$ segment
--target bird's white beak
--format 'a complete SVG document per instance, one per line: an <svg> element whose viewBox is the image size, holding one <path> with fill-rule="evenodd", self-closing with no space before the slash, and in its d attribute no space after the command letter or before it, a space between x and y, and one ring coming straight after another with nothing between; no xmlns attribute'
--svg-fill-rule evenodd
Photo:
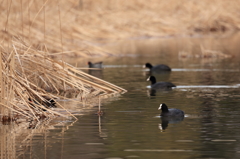
<svg viewBox="0 0 240 159"><path fill-rule="evenodd" d="M150 77L147 77L149 78L145 81L150 81Z"/></svg>
<svg viewBox="0 0 240 159"><path fill-rule="evenodd" d="M162 105L161 103L158 109L159 110L161 110Z"/></svg>
<svg viewBox="0 0 240 159"><path fill-rule="evenodd" d="M145 64L144 66L143 64L142 68L146 68Z"/></svg>

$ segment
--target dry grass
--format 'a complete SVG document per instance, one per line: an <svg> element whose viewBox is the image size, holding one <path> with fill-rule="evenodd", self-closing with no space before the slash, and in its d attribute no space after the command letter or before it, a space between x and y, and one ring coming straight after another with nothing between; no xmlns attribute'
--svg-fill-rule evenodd
<svg viewBox="0 0 240 159"><path fill-rule="evenodd" d="M127 91L107 82L89 75L62 61L57 61L49 58L47 53L40 50L33 49L18 38L13 38L11 47L10 46L6 48L2 45L1 59L2 63L1 68L2 72L1 77L1 109L2 121L11 121L16 120L19 116L37 120L38 121L50 117L59 116L66 117L70 115L74 117L68 110L64 110L69 113L60 113L49 108L53 104L51 104L50 100L58 98L68 98L62 95L62 92L69 92L73 94L78 98L78 102L84 103L86 99L90 98L99 97L103 98L106 96L122 93ZM59 103L58 107L65 109ZM10 48L13 49L9 51Z"/></svg>
<svg viewBox="0 0 240 159"><path fill-rule="evenodd" d="M19 36L30 44L33 48L43 49L48 48L48 53L53 53L68 54L72 56L81 55L81 56L106 55L111 55L112 53L97 46L96 43L102 40L114 40L132 37L146 37L157 36L164 37L184 35L207 34L212 33L216 34L229 33L239 30L240 24L240 2L237 0L228 1L222 0L211 0L213 1L203 0L199 1L193 0L151 0L147 1L143 0L133 0L129 1L125 0L100 0L96 1L92 0L70 0L66 1L56 0L46 0L40 1L23 0L19 1L2 1L0 6L1 12L0 14L2 23L0 23L2 30L0 34L3 40L11 41L11 36Z"/></svg>

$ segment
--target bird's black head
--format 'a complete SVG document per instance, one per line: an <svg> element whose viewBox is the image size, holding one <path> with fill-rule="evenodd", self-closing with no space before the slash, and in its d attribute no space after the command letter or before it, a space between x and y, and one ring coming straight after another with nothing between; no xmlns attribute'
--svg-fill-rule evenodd
<svg viewBox="0 0 240 159"><path fill-rule="evenodd" d="M153 67L150 63L146 63L145 66L145 68L147 68L151 69Z"/></svg>
<svg viewBox="0 0 240 159"><path fill-rule="evenodd" d="M149 76L149 79L148 77L147 81L151 81L151 83L152 85L156 83L156 78L153 76Z"/></svg>
<svg viewBox="0 0 240 159"><path fill-rule="evenodd" d="M164 103L162 103L162 105L161 103L158 109L158 110L162 110L162 112L168 112L168 108L166 104Z"/></svg>

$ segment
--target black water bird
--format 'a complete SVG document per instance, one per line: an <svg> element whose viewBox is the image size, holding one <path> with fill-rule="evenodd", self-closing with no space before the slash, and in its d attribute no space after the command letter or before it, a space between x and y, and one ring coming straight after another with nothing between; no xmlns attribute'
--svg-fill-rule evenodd
<svg viewBox="0 0 240 159"><path fill-rule="evenodd" d="M170 82L156 82L156 78L153 76L149 76L149 79L148 77L147 81L151 81L151 89L157 90L158 89L172 89L170 88L175 87L177 86Z"/></svg>
<svg viewBox="0 0 240 159"><path fill-rule="evenodd" d="M102 68L102 63L104 62L101 62L93 63L89 61L88 64L89 68Z"/></svg>
<svg viewBox="0 0 240 159"><path fill-rule="evenodd" d="M49 97L45 96L43 96L44 100L41 100L41 99L37 97L34 99L30 98L30 97L28 98L29 102L29 104L33 106L34 108L35 106L36 105L40 105L44 106L44 107L49 109L50 108L55 108L57 107L56 104L55 100ZM45 111L47 110L42 108L43 111Z"/></svg>
<svg viewBox="0 0 240 159"><path fill-rule="evenodd" d="M171 68L169 66L162 64L157 65L153 66L149 63L147 63L142 67L147 68L149 68L151 72L158 72L167 71L171 71Z"/></svg>
<svg viewBox="0 0 240 159"><path fill-rule="evenodd" d="M158 110L162 110L162 111L160 115L163 117L184 117L184 112L182 110L174 108L170 108L170 110L165 103L162 103L162 105L161 103L158 109Z"/></svg>

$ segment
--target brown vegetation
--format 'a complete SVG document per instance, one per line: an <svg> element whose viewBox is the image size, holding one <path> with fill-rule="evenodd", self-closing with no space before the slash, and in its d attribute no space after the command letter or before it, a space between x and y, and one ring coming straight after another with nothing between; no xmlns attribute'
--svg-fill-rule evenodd
<svg viewBox="0 0 240 159"><path fill-rule="evenodd" d="M167 1L163 0L130 0L100 0L96 1L92 0L70 0L66 1L56 0L46 0L40 1L23 0L19 1L3 1L0 6L1 12L0 14L2 23L0 23L2 30L0 34L4 41L10 41L12 36L19 36L25 41L35 48L42 49L47 48L48 54L55 53L68 54L72 56L79 55L83 56L96 55L108 55L112 53L107 50L104 50L95 44L102 40L114 40L132 37L150 37L154 36L165 37L174 36L203 34L214 33L230 33L239 30L240 18L239 12L240 6L240 2L236 0L229 1L221 0L203 0L199 1L191 0L171 0Z"/></svg>
<svg viewBox="0 0 240 159"><path fill-rule="evenodd" d="M64 94L68 93L73 94L78 98L78 102L84 103L87 98L104 98L107 96L125 92L125 90L107 82L89 75L62 61L53 60L47 56L45 52L38 50L32 48L19 39L13 38L12 42L12 46L5 49L2 45L2 52L0 57L0 61L2 61L0 78L1 80L1 104L0 102L1 121L6 122L15 121L17 117L24 117L28 119L34 119L38 121L53 116L58 116L67 117L67 115L51 109L49 109L57 104L59 108L66 109L55 101L56 98L69 98ZM68 114L74 116L67 110L65 110ZM11 48L13 49L8 52L6 50Z"/></svg>
<svg viewBox="0 0 240 159"><path fill-rule="evenodd" d="M36 1L30 0L10 1L1 1L0 8L1 22L0 40L1 52L0 61L2 61L0 78L1 82L1 114L4 121L15 120L13 113L17 113L28 118L34 118L38 120L50 114L64 116L55 111L45 111L54 99L60 97L62 92L75 92L82 101L88 97L95 97L112 94L125 91L123 89L82 72L62 61L57 61L49 58L67 54L69 56L86 56L115 55L107 49L100 48L97 44L106 40L110 40L127 39L131 37L174 37L184 35L208 34L231 33L239 29L240 18L239 17L240 2L236 0L231 1L219 0L208 1L208 0L195 1L185 0L171 0L167 1L161 0L151 0L147 1L143 0L100 0L96 1L92 0L81 0L77 1L73 0L64 1L58 0L50 0ZM226 56L220 52L203 48L202 54L208 53L220 56ZM50 94L54 92L56 95Z"/></svg>

